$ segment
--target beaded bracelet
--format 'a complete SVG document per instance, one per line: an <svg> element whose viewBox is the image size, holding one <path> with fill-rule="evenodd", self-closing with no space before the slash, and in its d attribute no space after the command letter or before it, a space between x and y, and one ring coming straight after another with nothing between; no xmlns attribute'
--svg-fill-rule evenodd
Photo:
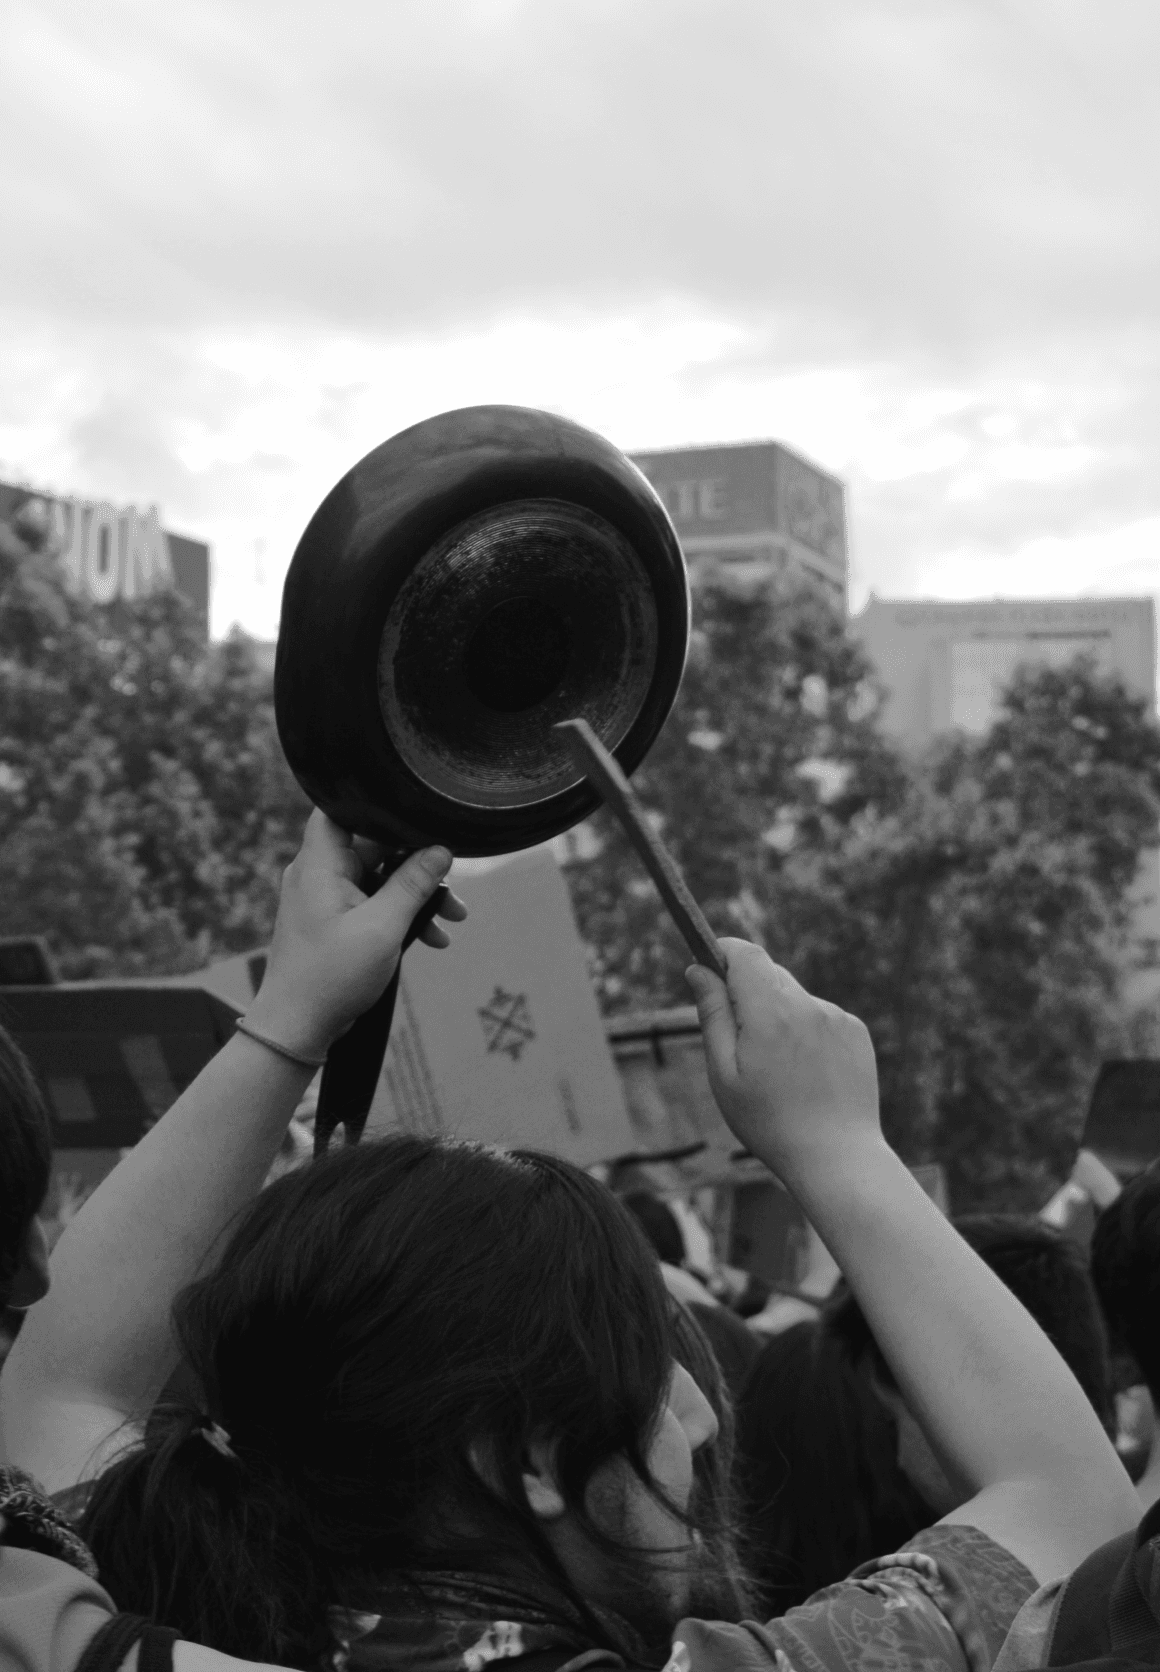
<svg viewBox="0 0 1160 1672"><path fill-rule="evenodd" d="M237 1020L235 1024L236 1030L284 1058L304 1067L320 1068L325 1065L326 1057L318 1058L301 1053L286 1045L258 1031L243 1017Z"/></svg>

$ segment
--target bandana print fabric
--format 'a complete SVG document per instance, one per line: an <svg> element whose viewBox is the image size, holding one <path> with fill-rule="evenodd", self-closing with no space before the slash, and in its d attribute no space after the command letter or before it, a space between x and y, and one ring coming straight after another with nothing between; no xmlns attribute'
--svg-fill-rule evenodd
<svg viewBox="0 0 1160 1672"><path fill-rule="evenodd" d="M624 1659L607 1649L594 1647L584 1621L562 1600L545 1590L502 1584L472 1575L427 1574L414 1584L383 1587L372 1600L376 1612L332 1610L330 1672L486 1672L493 1664L553 1650L561 1652L561 1672L575 1672L590 1665L624 1666ZM611 1636L631 1647L632 1635L625 1623L609 1615L605 1620Z"/></svg>
<svg viewBox="0 0 1160 1672"><path fill-rule="evenodd" d="M1034 1578L1015 1557L974 1528L941 1525L919 1535L904 1550L861 1566L846 1581L815 1594L806 1604L762 1625L684 1619L677 1627L664 1672L990 1672L1013 1619L1036 1587ZM559 1601L461 1576L425 1576L422 1607L414 1590L385 1590L376 1603L382 1614L335 1616L336 1648L330 1672L486 1672L494 1663L557 1650L564 1658L551 1672L577 1672L590 1666L643 1667L649 1662L632 1644L628 1626L610 1616L605 1622L610 1641L626 1645L622 1656L593 1646L582 1621Z"/></svg>
<svg viewBox="0 0 1160 1672"><path fill-rule="evenodd" d="M92 1579L97 1577L97 1566L89 1550L54 1503L42 1493L34 1480L22 1471L13 1467L0 1467L0 1540L9 1545L27 1549L62 1560Z"/></svg>

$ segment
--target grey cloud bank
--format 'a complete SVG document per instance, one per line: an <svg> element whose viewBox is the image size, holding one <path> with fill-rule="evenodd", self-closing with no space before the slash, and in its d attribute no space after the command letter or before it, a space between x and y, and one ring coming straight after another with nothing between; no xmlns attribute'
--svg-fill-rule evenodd
<svg viewBox="0 0 1160 1672"><path fill-rule="evenodd" d="M1032 542L1072 542L1079 563L1068 588L1098 585L1087 541L1107 533L1130 584L1150 588L1147 526L1160 519L1160 216L1156 211L1160 124L1154 87L1160 15L1152 4L820 1L802 8L759 0L430 4L69 5L15 6L0 78L8 135L0 154L6 212L0 451L6 465L83 490L157 499L218 542L220 585L235 585L238 615L272 609L240 580L255 540L270 537L279 563L327 482L390 428L457 400L500 398L558 405L632 446L777 433L849 477L859 583L887 590L949 585L962 594Z"/></svg>

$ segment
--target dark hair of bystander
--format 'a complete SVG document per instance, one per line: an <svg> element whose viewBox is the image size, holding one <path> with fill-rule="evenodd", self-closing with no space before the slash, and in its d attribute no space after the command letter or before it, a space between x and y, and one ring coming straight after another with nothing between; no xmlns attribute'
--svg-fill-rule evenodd
<svg viewBox="0 0 1160 1672"><path fill-rule="evenodd" d="M1156 1405L1160 1405L1160 1166L1156 1163L1128 1183L1119 1196L1098 1217L1092 1243L1092 1277L1114 1340L1132 1355Z"/></svg>
<svg viewBox="0 0 1160 1672"><path fill-rule="evenodd" d="M800 1322L766 1342L738 1405L738 1469L744 1497L745 1548L766 1612L779 1616L823 1587L844 1578L857 1564L899 1547L932 1519L926 1505L897 1465L897 1425L870 1385L867 1369L853 1365L843 1347L815 1321Z"/></svg>
<svg viewBox="0 0 1160 1672"><path fill-rule="evenodd" d="M1032 1315L1071 1370L1110 1435L1115 1426L1106 1330L1086 1254L1076 1242L1031 1215L981 1213L956 1217L953 1221L956 1230ZM855 1359L869 1352L882 1385L893 1388L893 1378L854 1299L847 1295L828 1312L825 1326L842 1340Z"/></svg>

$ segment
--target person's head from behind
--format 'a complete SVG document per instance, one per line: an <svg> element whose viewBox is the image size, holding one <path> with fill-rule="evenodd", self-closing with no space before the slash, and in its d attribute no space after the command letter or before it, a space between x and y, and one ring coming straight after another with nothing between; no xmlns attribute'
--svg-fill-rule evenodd
<svg viewBox="0 0 1160 1672"><path fill-rule="evenodd" d="M1036 1320L1071 1370L1109 1434L1114 1427L1107 1335L1087 1259L1079 1244L1032 1216L997 1213L956 1216L954 1227ZM906 1404L856 1302L847 1294L829 1312L824 1325L856 1360L866 1359L871 1368L874 1386L897 1420L900 1464L936 1515L945 1514L958 1506L964 1496L951 1484Z"/></svg>
<svg viewBox="0 0 1160 1672"><path fill-rule="evenodd" d="M795 1324L763 1345L737 1406L738 1479L744 1495L746 1550L766 1609L779 1615L827 1585L841 1580L859 1563L897 1548L930 1522L926 1506L898 1466L896 1424L869 1384L869 1376L815 1320Z"/></svg>
<svg viewBox="0 0 1160 1672"><path fill-rule="evenodd" d="M668 1205L650 1192L637 1190L622 1197L624 1204L637 1220L660 1260L667 1264L678 1267L683 1265L686 1253L683 1235L677 1219Z"/></svg>
<svg viewBox="0 0 1160 1672"><path fill-rule="evenodd" d="M119 1601L209 1645L254 1659L312 1665L324 1639L328 1604L368 1607L375 1586L405 1574L421 1596L424 1573L471 1570L549 1585L598 1642L615 1635L605 1610L626 1617L650 1641L659 1641L691 1596L704 1551L691 1520L695 1451L716 1437L714 1413L690 1376L675 1364L669 1306L655 1259L631 1217L601 1185L568 1163L543 1155L400 1136L333 1154L272 1184L245 1212L213 1272L186 1291L175 1306L175 1330L201 1405L155 1413L144 1446L112 1466L98 1486L84 1524L105 1581ZM222 1426L237 1460L212 1448L203 1434L204 1415Z"/></svg>
<svg viewBox="0 0 1160 1672"><path fill-rule="evenodd" d="M1091 1251L1093 1280L1110 1330L1116 1342L1132 1355L1156 1405L1160 1409L1160 1164L1155 1164L1130 1182L1097 1219Z"/></svg>
<svg viewBox="0 0 1160 1672"><path fill-rule="evenodd" d="M48 1288L47 1246L38 1215L48 1189L51 1166L51 1136L48 1112L29 1064L10 1034L0 1025L0 1308L24 1308L41 1298Z"/></svg>

